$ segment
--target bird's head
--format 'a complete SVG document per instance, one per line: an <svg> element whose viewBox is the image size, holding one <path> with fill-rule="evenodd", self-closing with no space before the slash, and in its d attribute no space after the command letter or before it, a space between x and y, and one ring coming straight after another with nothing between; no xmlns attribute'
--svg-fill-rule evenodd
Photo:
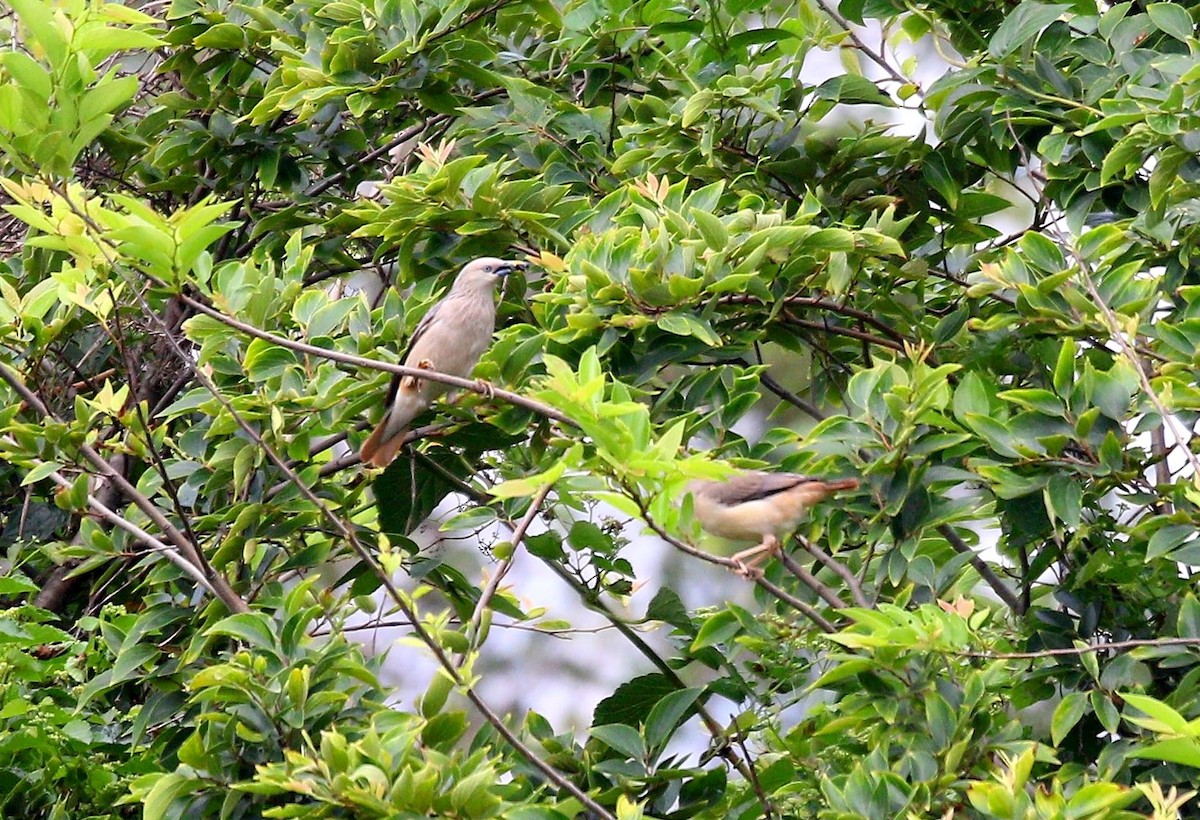
<svg viewBox="0 0 1200 820"><path fill-rule="evenodd" d="M489 289L501 278L516 270L523 270L527 267L527 263L513 260L507 260L491 257L480 257L469 262L462 268L455 281L455 287L478 289Z"/></svg>

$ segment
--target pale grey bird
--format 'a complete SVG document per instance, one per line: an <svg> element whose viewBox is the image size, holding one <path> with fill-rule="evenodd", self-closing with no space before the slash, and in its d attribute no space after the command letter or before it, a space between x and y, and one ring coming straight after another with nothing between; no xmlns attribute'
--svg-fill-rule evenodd
<svg viewBox="0 0 1200 820"><path fill-rule="evenodd" d="M526 263L483 256L468 263L460 270L446 296L429 310L415 329L403 362L407 366L432 370L464 378L469 378L479 358L490 344L495 327L496 307L494 297L494 284L513 270L526 268ZM427 379L395 375L392 380L386 400L387 410L385 416L363 445L360 452L361 461L377 467L384 467L394 459L399 450L411 421L428 406L433 399L450 389L448 385Z"/></svg>
<svg viewBox="0 0 1200 820"><path fill-rule="evenodd" d="M686 488L692 494L694 514L703 529L713 535L737 541L759 541L755 547L736 553L732 558L740 566L748 570L779 550L782 539L794 531L810 507L838 491L856 489L860 482L854 478L826 480L798 474L746 471L721 480L692 480Z"/></svg>

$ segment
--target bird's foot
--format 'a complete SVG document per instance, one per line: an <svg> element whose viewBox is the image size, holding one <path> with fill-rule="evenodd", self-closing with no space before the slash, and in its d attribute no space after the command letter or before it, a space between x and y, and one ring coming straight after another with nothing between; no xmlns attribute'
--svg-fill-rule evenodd
<svg viewBox="0 0 1200 820"><path fill-rule="evenodd" d="M737 575L749 581L756 581L764 576L763 570L756 561L747 562L736 559L733 559L732 571Z"/></svg>
<svg viewBox="0 0 1200 820"><path fill-rule="evenodd" d="M761 543L753 547L734 554L731 559L735 573L749 580L756 580L762 577L763 573L762 564L779 553L781 544L777 538L767 535Z"/></svg>
<svg viewBox="0 0 1200 820"><path fill-rule="evenodd" d="M407 390L416 390L420 388L421 379L415 376L404 376L401 382L401 386ZM434 363L426 357L416 362L414 367L424 370L434 370Z"/></svg>
<svg viewBox="0 0 1200 820"><path fill-rule="evenodd" d="M477 390L481 395L490 400L495 398L495 389L493 385L487 381L479 377L475 382Z"/></svg>

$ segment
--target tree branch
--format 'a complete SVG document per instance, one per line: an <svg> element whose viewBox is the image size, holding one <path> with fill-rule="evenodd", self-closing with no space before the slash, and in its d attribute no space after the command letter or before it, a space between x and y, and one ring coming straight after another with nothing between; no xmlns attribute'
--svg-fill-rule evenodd
<svg viewBox="0 0 1200 820"><path fill-rule="evenodd" d="M846 584L857 606L870 609L871 605L865 596L858 578L844 565L832 557L818 546L802 536L797 535L796 540L815 558L840 577Z"/></svg>
<svg viewBox="0 0 1200 820"><path fill-rule="evenodd" d="M512 528L512 552L510 556L498 563L488 583L482 592L467 625L468 638L478 630L485 610L495 595L501 582L510 570L527 531L553 487L553 481L542 486L532 500L526 513L518 524ZM468 653L464 651L456 659L456 664L461 667Z"/></svg>
<svg viewBox="0 0 1200 820"><path fill-rule="evenodd" d="M268 341L279 346L309 355L359 367L439 382L488 397L493 397L572 427L578 427L577 423L553 407L509 391L481 384L478 380L467 379L432 370L395 364L330 350L295 341L264 331L226 315L192 297L183 295L182 299L197 310L226 325L248 335Z"/></svg>
<svg viewBox="0 0 1200 820"><path fill-rule="evenodd" d="M1018 614L1024 614L1024 609L1019 598L1014 594L985 561L977 555L974 551L958 534L950 525L943 524L938 526L938 531L956 552L971 555L970 562L972 566L980 576L1006 605Z"/></svg>
<svg viewBox="0 0 1200 820"><path fill-rule="evenodd" d="M846 604L827 586L818 579L806 568L801 565L784 551L780 550L779 557L783 566L799 580L815 592L831 606L835 609L845 608Z"/></svg>
<svg viewBox="0 0 1200 820"><path fill-rule="evenodd" d="M239 597L223 576L213 570L196 545L191 543L166 517L155 505L118 472L95 450L85 442L79 442L78 451L90 462L100 475L112 481L125 497L148 517L206 581L205 587L215 594L231 611L237 613L250 611L247 604ZM20 379L6 364L0 363L0 377L12 387L32 409L55 422L62 423Z"/></svg>

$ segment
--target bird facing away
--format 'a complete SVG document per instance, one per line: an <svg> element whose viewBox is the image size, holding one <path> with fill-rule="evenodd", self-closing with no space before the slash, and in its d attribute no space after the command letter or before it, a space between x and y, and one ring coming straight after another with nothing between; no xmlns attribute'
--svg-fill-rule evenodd
<svg viewBox="0 0 1200 820"><path fill-rule="evenodd" d="M782 539L792 532L807 513L808 508L838 491L856 489L860 482L855 478L824 480L799 474L746 471L722 480L694 480L686 486L693 497L693 507L696 518L706 532L724 538L743 541L758 541L757 546L735 554L732 560L748 575L753 567L778 550Z"/></svg>
<svg viewBox="0 0 1200 820"><path fill-rule="evenodd" d="M494 284L513 270L526 268L526 263L483 256L467 263L458 273L450 290L422 319L415 329L403 362L407 366L431 370L464 378L470 376L480 356L489 346L495 327ZM363 463L383 468L394 459L399 450L411 421L427 407L433 399L450 389L448 385L431 380L397 374L393 377L386 401L387 409L384 417L363 445L359 454Z"/></svg>

